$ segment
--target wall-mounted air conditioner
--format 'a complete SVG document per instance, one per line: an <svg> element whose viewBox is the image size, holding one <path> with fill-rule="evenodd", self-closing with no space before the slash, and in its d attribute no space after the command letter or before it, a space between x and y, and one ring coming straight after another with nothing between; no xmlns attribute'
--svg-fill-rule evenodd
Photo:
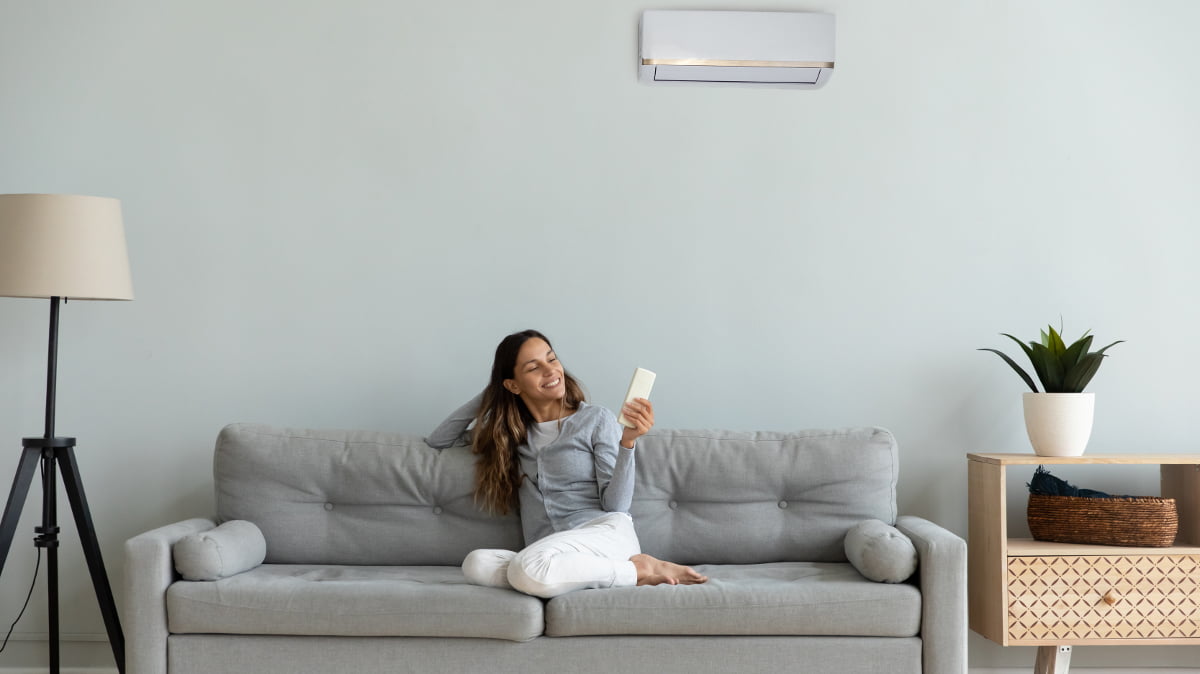
<svg viewBox="0 0 1200 674"><path fill-rule="evenodd" d="M640 80L650 83L712 83L776 87L819 88L827 82L834 68L835 18L833 14L810 12L772 12L649 10L642 14Z"/></svg>

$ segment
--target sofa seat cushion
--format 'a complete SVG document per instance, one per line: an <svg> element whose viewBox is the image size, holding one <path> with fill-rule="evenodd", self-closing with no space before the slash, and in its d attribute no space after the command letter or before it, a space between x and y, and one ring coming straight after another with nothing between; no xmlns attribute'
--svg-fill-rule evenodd
<svg viewBox="0 0 1200 674"><path fill-rule="evenodd" d="M511 591L468 584L459 567L401 567L270 564L213 582L175 582L167 590L168 625L171 633L212 633L273 635L471 637L524 641L543 634L544 616L542 600Z"/></svg>
<svg viewBox="0 0 1200 674"><path fill-rule="evenodd" d="M912 637L920 633L921 597L917 587L907 584L877 584L866 579L847 563L786 562L754 565L700 565L694 568L711 578L705 585L666 585L585 590L569 593L549 600L546 610L546 634L552 636L637 634L650 635L798 635Z"/></svg>

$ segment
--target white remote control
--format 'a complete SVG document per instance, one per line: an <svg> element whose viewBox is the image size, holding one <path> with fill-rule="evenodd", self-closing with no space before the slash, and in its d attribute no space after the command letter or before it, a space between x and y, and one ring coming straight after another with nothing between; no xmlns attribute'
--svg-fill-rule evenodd
<svg viewBox="0 0 1200 674"><path fill-rule="evenodd" d="M656 376L654 372L641 368L636 368L624 400L622 407L636 398L644 398L648 399ZM630 423L622 413L618 418L618 422L625 427L634 428L635 424Z"/></svg>

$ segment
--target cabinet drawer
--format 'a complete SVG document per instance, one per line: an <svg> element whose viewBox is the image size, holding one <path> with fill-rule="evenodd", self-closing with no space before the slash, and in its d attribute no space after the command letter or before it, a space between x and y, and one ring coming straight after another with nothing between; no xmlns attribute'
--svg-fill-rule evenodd
<svg viewBox="0 0 1200 674"><path fill-rule="evenodd" d="M1200 637L1200 556L1193 555L1131 556L1076 556L1008 557L1008 636L1010 641L1074 641L1084 639L1151 639Z"/></svg>

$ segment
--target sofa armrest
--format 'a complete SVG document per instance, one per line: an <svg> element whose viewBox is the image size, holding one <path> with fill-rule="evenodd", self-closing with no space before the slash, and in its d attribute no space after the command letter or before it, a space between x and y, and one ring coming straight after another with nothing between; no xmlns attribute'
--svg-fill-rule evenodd
<svg viewBox="0 0 1200 674"><path fill-rule="evenodd" d="M172 546L185 536L215 528L215 521L199 518L175 523L140 534L125 541L123 622L126 641L126 674L167 674L167 645L168 627L165 594L167 589L178 577L173 565Z"/></svg>
<svg viewBox="0 0 1200 674"><path fill-rule="evenodd" d="M963 539L942 527L927 520L912 516L900 516L896 522L896 527L913 541L919 556L918 580L922 594L922 614L923 674L965 674L967 670L967 547Z"/></svg>

